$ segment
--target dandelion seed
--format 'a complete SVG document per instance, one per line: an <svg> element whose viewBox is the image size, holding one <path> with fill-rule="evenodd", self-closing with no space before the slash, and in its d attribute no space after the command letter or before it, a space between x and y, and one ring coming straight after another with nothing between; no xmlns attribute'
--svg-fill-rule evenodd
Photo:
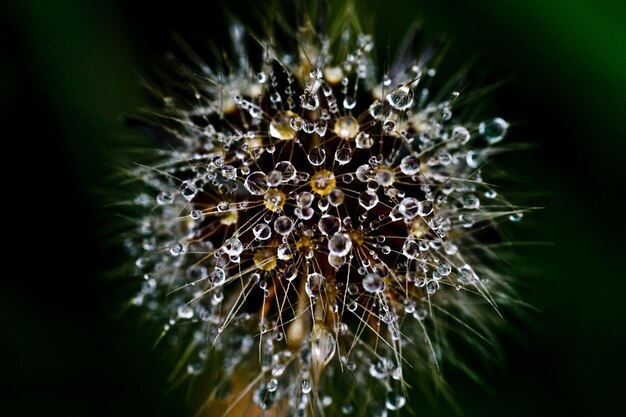
<svg viewBox="0 0 626 417"><path fill-rule="evenodd" d="M347 415L366 406L375 416L402 408L407 401L406 366L436 379L438 361L452 357L445 334L438 333L437 319L455 317L446 327L463 334L472 326L482 329L494 314L478 302L494 307L502 279L491 267L492 252L481 250L479 230L491 226L500 216L515 222L522 218L522 211L509 205L484 182L478 170L506 134L510 124L498 117L485 121L466 120L456 108L464 98L456 91L444 92L449 101L429 102L428 78L435 75L427 53L379 78L374 63L372 38L351 27L342 36L342 48L332 49L334 41L306 24L297 31L298 50L282 51L277 39L257 42L259 63L246 56L243 28L233 25L235 57L224 73L207 68L175 69L161 88L167 104L151 113L163 116L153 123L176 138L175 149L161 150L158 164L134 171L149 197L137 202L143 212L131 250L137 254L137 270L151 277L132 300L155 317L164 318L170 331L191 332L176 339L185 346L188 375L199 375L206 369L221 369L218 384L229 384L229 389L213 389L203 412L211 416L221 400L232 408L242 401L253 416L274 409L289 415L324 415L323 408ZM371 406L350 398L339 388L356 383L380 394ZM175 99L201 91L202 102ZM359 386L346 391L360 392Z"/></svg>

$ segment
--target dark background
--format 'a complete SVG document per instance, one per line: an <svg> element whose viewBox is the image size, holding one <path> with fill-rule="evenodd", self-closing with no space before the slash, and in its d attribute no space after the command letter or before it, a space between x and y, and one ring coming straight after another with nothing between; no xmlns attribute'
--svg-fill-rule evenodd
<svg viewBox="0 0 626 417"><path fill-rule="evenodd" d="M120 115L131 112L143 103L138 76L170 48L173 29L189 38L224 40L224 8L216 1L145 2L58 0L21 0L2 5L1 26L4 30L0 78L3 173L3 271L0 283L0 315L2 322L0 416L180 416L183 412L181 389L167 393L167 362L162 351L152 349L153 334L120 310L133 287L109 272L120 260L109 201L111 182L118 149L134 137L120 122ZM513 198L516 203L546 207L529 215L512 233L516 240L542 243L519 246L518 287L524 298L539 309L523 320L510 319L518 331L502 335L506 359L503 369L481 369L485 384L482 388L451 372L449 379L464 416L614 416L625 414L623 387L626 338L624 323L624 192L626 85L626 2L570 0L436 1L356 1L360 14L373 28L381 51L392 49L411 22L422 21L429 36L447 35L452 44L442 67L454 68L475 57L476 72L494 80L509 80L491 96L498 115L516 123L507 141L532 144L531 149L505 156L497 162L511 172ZM236 1L229 7L246 22L254 22L256 13L263 13L268 3ZM451 407L414 404L420 415L453 416Z"/></svg>

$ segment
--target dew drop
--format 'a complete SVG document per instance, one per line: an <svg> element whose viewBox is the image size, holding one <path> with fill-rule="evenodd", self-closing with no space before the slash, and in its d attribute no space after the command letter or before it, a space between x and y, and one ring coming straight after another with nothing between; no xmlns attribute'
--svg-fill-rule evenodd
<svg viewBox="0 0 626 417"><path fill-rule="evenodd" d="M323 164L326 158L326 154L324 149L322 148L317 147L313 148L309 151L307 156L310 163L315 166L319 166Z"/></svg>
<svg viewBox="0 0 626 417"><path fill-rule="evenodd" d="M404 110L410 107L413 103L414 95L413 90L406 86L400 86L394 90L389 93L386 97L391 106L398 110Z"/></svg>
<svg viewBox="0 0 626 417"><path fill-rule="evenodd" d="M413 240L409 239L410 240L406 240L404 244L402 249L403 253L406 257L411 259L416 258L419 256L419 247L418 243Z"/></svg>
<svg viewBox="0 0 626 417"><path fill-rule="evenodd" d="M375 293L382 292L385 288L385 284L384 279L377 274L373 273L369 273L363 278L362 283L364 290L371 293Z"/></svg>
<svg viewBox="0 0 626 417"><path fill-rule="evenodd" d="M419 158L413 155L408 155L402 159L400 164L400 168L403 174L411 176L415 175L419 173L420 165Z"/></svg>
<svg viewBox="0 0 626 417"><path fill-rule="evenodd" d="M224 283L226 279L226 275L224 270L218 267L217 267L209 274L208 278L212 285L216 286L220 286Z"/></svg>
<svg viewBox="0 0 626 417"><path fill-rule="evenodd" d="M289 234L293 228L293 221L290 217L286 216L280 216L275 220L274 225L274 230L279 234L285 236Z"/></svg>
<svg viewBox="0 0 626 417"><path fill-rule="evenodd" d="M420 202L415 198L411 197L407 197L402 200L398 205L398 209L400 213L404 218L409 220L415 218L419 214L420 206Z"/></svg>
<svg viewBox="0 0 626 417"><path fill-rule="evenodd" d="M174 256L178 256L179 255L183 252L184 248L182 244L179 242L175 242L169 249L170 254Z"/></svg>
<svg viewBox="0 0 626 417"><path fill-rule="evenodd" d="M352 246L352 242L349 235L346 233L336 233L329 239L328 244L328 248L331 254L337 256L345 256L349 253Z"/></svg>
<svg viewBox="0 0 626 417"><path fill-rule="evenodd" d="M243 252L244 248L242 242L238 238L230 238L225 240L222 248L226 254L233 256L237 256Z"/></svg>
<svg viewBox="0 0 626 417"><path fill-rule="evenodd" d="M244 187L253 195L263 195L268 190L267 181L267 177L262 171L256 171L248 175L244 183Z"/></svg>
<svg viewBox="0 0 626 417"><path fill-rule="evenodd" d="M352 158L352 152L350 148L346 146L343 147L339 148L338 148L335 153L335 161L340 165L344 165L350 162Z"/></svg>
<svg viewBox="0 0 626 417"><path fill-rule="evenodd" d="M280 112L276 114L270 123L269 130L269 135L277 139L284 140L290 140L296 138L296 130L293 129L290 122L291 119L298 116L296 114L290 111L285 112Z"/></svg>
<svg viewBox="0 0 626 417"><path fill-rule="evenodd" d="M183 319L190 319L193 317L194 313L193 309L190 306L186 305L180 305L177 310L177 314L178 318Z"/></svg>
<svg viewBox="0 0 626 417"><path fill-rule="evenodd" d="M262 240L266 240L270 238L271 234L271 229L267 224L263 223L259 223L253 227L253 233L257 239Z"/></svg>
<svg viewBox="0 0 626 417"><path fill-rule="evenodd" d="M322 274L316 273L312 273L307 276L307 279L305 285L305 290L310 297L313 298L317 297L321 292L325 278Z"/></svg>
<svg viewBox="0 0 626 417"><path fill-rule="evenodd" d="M368 211L377 205L379 201L379 199L375 191L369 190L360 193L359 198L359 204Z"/></svg>
<svg viewBox="0 0 626 417"><path fill-rule="evenodd" d="M356 137L355 140L356 147L360 149L368 149L372 147L374 143L374 140L368 133L364 132L359 132Z"/></svg>
<svg viewBox="0 0 626 417"><path fill-rule="evenodd" d="M344 139L349 139L353 138L358 134L359 130L359 124L357 120L352 116L342 116L337 119L334 128L334 132L340 137Z"/></svg>
<svg viewBox="0 0 626 417"><path fill-rule="evenodd" d="M481 122L479 125L479 132L489 144L494 144L501 141L504 137L508 129L509 125L506 121L499 117L487 122Z"/></svg>
<svg viewBox="0 0 626 417"><path fill-rule="evenodd" d="M398 410L404 406L406 402L406 398L400 394L393 391L387 391L385 398L385 405L387 409L392 410Z"/></svg>
<svg viewBox="0 0 626 417"><path fill-rule="evenodd" d="M339 218L331 215L325 214L320 219L318 223L318 228L324 235L331 236L338 232L340 230L341 224Z"/></svg>

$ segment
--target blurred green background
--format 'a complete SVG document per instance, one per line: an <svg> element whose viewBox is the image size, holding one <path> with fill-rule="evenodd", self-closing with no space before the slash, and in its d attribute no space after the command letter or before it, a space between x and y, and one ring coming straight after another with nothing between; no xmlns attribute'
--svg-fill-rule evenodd
<svg viewBox="0 0 626 417"><path fill-rule="evenodd" d="M181 0L174 2L143 1L18 0L3 3L0 23L5 32L0 70L3 140L5 266L0 286L2 329L2 382L0 416L182 416L181 391L167 392L166 376L169 368L140 325L118 314L130 286L100 275L120 261L120 249L111 243L111 211L98 191L110 186L111 165L120 146L134 137L120 122L120 116L133 111L143 102L138 76L172 46L172 30L190 37L224 39L224 8L220 2ZM519 246L518 287L522 296L541 311L523 321L511 320L520 330L502 337L507 359L502 369L481 369L486 385L482 388L451 372L449 379L464 416L626 416L624 389L626 341L623 251L626 135L626 2L581 0L459 1L364 0L356 3L366 22L372 23L379 46L393 48L409 25L422 20L428 36L446 35L451 43L443 68L454 68L476 57L476 72L492 80L510 80L491 96L498 115L517 123L507 141L533 144L532 149L505 156L497 161L513 173L515 202L546 207L528 216L513 233L519 241L539 241L545 244ZM248 22L268 6L263 1L234 1L229 8ZM421 416L454 416L450 406L431 406L418 399L414 407Z"/></svg>

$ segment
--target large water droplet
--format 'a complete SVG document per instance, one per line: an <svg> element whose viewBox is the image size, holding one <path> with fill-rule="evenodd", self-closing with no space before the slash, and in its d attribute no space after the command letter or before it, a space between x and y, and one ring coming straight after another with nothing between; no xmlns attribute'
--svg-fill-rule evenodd
<svg viewBox="0 0 626 417"><path fill-rule="evenodd" d="M285 112L280 112L276 114L270 123L269 129L269 133L272 137L283 140L288 140L296 138L296 131L291 126L290 120L298 115L290 111Z"/></svg>
<svg viewBox="0 0 626 417"><path fill-rule="evenodd" d="M336 217L331 215L326 214L321 217L318 223L318 228L324 235L331 236L338 232L340 230L341 224L340 220Z"/></svg>
<svg viewBox="0 0 626 417"><path fill-rule="evenodd" d="M401 215L405 218L409 220L414 218L418 215L420 202L416 198L410 197L406 197L399 203L398 208Z"/></svg>
<svg viewBox="0 0 626 417"><path fill-rule="evenodd" d="M415 258L419 256L419 247L418 243L413 240L408 239L410 240L406 240L403 246L402 251L403 249L403 254L408 258Z"/></svg>
<svg viewBox="0 0 626 417"><path fill-rule="evenodd" d="M479 125L479 132L489 144L495 144L503 139L507 131L509 124L503 119L498 117L488 122L481 122Z"/></svg>
<svg viewBox="0 0 626 417"><path fill-rule="evenodd" d="M322 148L316 147L311 149L308 153L308 159L311 164L315 166L318 166L323 164L325 160L326 156L325 150Z"/></svg>
<svg viewBox="0 0 626 417"><path fill-rule="evenodd" d="M293 228L293 221L290 217L286 216L280 216L275 220L274 225L274 230L279 234L285 236L289 234Z"/></svg>
<svg viewBox="0 0 626 417"><path fill-rule="evenodd" d="M386 97L391 106L398 110L404 110L410 107L413 103L414 95L413 90L406 86L400 86L394 90L389 93Z"/></svg>
<svg viewBox="0 0 626 417"><path fill-rule="evenodd" d="M325 279L323 275L319 273L312 273L307 276L307 279L305 285L305 290L310 297L314 298L318 296L321 292Z"/></svg>
<svg viewBox="0 0 626 417"><path fill-rule="evenodd" d="M346 146L343 147L339 148L338 148L335 153L335 161L340 165L344 165L348 163L352 158L352 152L350 148Z"/></svg>
<svg viewBox="0 0 626 417"><path fill-rule="evenodd" d="M256 171L250 174L249 174L244 183L244 187L253 195L263 195L268 189L267 181L267 177L262 171Z"/></svg>
<svg viewBox="0 0 626 417"><path fill-rule="evenodd" d="M388 391L385 397L386 401L385 404L388 410L397 410L401 408L405 405L406 401L405 397L400 394L393 391Z"/></svg>
<svg viewBox="0 0 626 417"><path fill-rule="evenodd" d="M368 211L377 205L379 201L379 199L375 191L369 190L360 193L359 198L359 204Z"/></svg>
<svg viewBox="0 0 626 417"><path fill-rule="evenodd" d="M401 161L400 166L401 171L406 175L412 176L418 174L420 167L420 163L419 158L413 155L409 155L404 157Z"/></svg>
<svg viewBox="0 0 626 417"><path fill-rule="evenodd" d="M217 267L209 274L208 278L210 283L215 286L220 286L224 283L226 279L226 275L224 270L218 267Z"/></svg>
<svg viewBox="0 0 626 417"><path fill-rule="evenodd" d="M275 165L275 170L282 172L282 182L284 183L294 179L296 175L296 170L294 166L291 162L287 161L280 161Z"/></svg>
<svg viewBox="0 0 626 417"><path fill-rule="evenodd" d="M385 288L385 284L384 279L377 274L369 273L363 278L362 283L364 290L371 293L375 293L382 292Z"/></svg>
<svg viewBox="0 0 626 417"><path fill-rule="evenodd" d="M233 256L237 256L243 252L244 248L244 247L241 241L237 238L230 238L226 240L225 240L222 248L226 254Z"/></svg>
<svg viewBox="0 0 626 417"><path fill-rule="evenodd" d="M337 119L334 128L334 132L340 137L344 139L349 139L353 138L358 134L359 130L359 124L357 120L352 116L342 116Z"/></svg>
<svg viewBox="0 0 626 417"><path fill-rule="evenodd" d="M337 256L345 256L349 253L352 246L352 242L349 235L346 233L336 233L329 239L328 244L328 248L331 254Z"/></svg>
<svg viewBox="0 0 626 417"><path fill-rule="evenodd" d="M368 133L364 132L359 132L356 137L355 140L356 147L362 149L368 149L372 147L374 143L374 140Z"/></svg>
<svg viewBox="0 0 626 417"><path fill-rule="evenodd" d="M271 229L267 224L263 223L259 223L253 227L253 232L256 238L260 240L268 240L271 235Z"/></svg>

